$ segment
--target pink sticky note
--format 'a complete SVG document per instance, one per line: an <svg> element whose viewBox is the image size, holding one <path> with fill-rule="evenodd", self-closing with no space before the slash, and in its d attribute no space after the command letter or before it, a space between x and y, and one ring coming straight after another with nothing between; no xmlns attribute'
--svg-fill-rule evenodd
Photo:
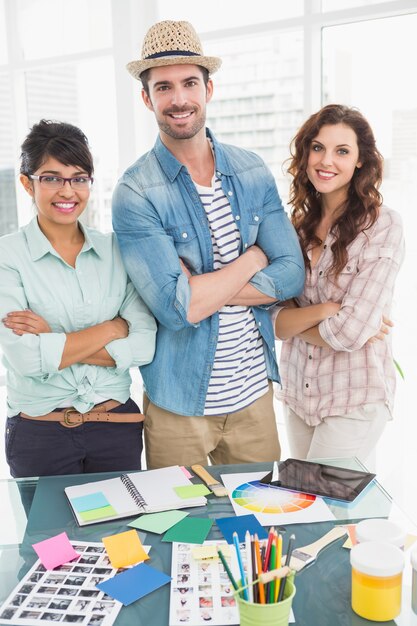
<svg viewBox="0 0 417 626"><path fill-rule="evenodd" d="M180 466L180 468L183 472L187 478L192 478L193 476L187 469L186 467L182 466Z"/></svg>
<svg viewBox="0 0 417 626"><path fill-rule="evenodd" d="M46 569L53 569L80 556L74 549L69 540L66 531L55 536L32 545L35 551L38 555L42 563Z"/></svg>

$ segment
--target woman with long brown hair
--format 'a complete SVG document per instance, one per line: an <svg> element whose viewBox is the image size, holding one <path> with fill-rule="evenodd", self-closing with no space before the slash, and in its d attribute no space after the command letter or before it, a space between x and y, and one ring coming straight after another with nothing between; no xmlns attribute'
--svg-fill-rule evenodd
<svg viewBox="0 0 417 626"><path fill-rule="evenodd" d="M357 457L372 464L372 453L387 421L391 419L395 386L395 372L389 332L391 307L395 280L404 255L402 223L399 215L382 204L382 197L378 190L381 183L383 159L377 148L371 126L357 109L331 104L312 115L299 130L292 143L292 156L288 170L293 177L290 194L293 221L303 250L307 272L303 295L275 309L275 335L283 340L280 367L283 388L277 394L283 403L291 454L299 458Z"/></svg>

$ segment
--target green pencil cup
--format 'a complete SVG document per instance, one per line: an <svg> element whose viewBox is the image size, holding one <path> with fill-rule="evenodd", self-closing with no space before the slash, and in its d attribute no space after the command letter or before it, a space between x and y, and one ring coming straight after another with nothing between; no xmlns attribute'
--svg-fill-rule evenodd
<svg viewBox="0 0 417 626"><path fill-rule="evenodd" d="M288 626L292 602L296 592L293 575L287 578L285 588L283 601L270 604L251 603L240 597L238 593L235 594L239 610L240 620L240 626Z"/></svg>

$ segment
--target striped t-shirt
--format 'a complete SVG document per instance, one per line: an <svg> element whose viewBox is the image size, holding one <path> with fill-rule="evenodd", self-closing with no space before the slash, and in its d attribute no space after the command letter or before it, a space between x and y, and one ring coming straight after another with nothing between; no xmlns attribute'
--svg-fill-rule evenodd
<svg viewBox="0 0 417 626"><path fill-rule="evenodd" d="M262 339L251 308L246 306L223 306L219 312L219 332L213 367L206 398L204 415L214 415L238 411L252 403L268 391L268 383ZM204 187L195 183L197 190L206 213L210 230L214 257L214 270L220 269L239 256L240 232L236 225L229 202L222 189L220 180L215 176L212 187Z"/></svg>

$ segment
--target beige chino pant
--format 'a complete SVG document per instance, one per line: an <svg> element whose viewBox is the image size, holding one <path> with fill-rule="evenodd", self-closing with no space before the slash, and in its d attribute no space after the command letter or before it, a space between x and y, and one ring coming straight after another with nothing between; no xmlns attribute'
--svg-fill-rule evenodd
<svg viewBox="0 0 417 626"><path fill-rule="evenodd" d="M375 447L386 425L387 421L391 418L389 408L382 402L364 405L356 410L344 415L334 415L323 418L322 422L316 426L309 426L288 406L284 404L284 415L291 455L296 458L303 459L350 458L357 457L371 472L375 467Z"/></svg>
<svg viewBox="0 0 417 626"><path fill-rule="evenodd" d="M144 432L147 469L153 469L174 465L183 465L190 466L194 464L208 465L208 458L212 464L230 464L275 461L280 459L280 448L273 405L273 394L272 383L269 383L269 391L260 398L240 411L214 416L183 416L165 410L155 405L144 395L143 407L145 415Z"/></svg>

